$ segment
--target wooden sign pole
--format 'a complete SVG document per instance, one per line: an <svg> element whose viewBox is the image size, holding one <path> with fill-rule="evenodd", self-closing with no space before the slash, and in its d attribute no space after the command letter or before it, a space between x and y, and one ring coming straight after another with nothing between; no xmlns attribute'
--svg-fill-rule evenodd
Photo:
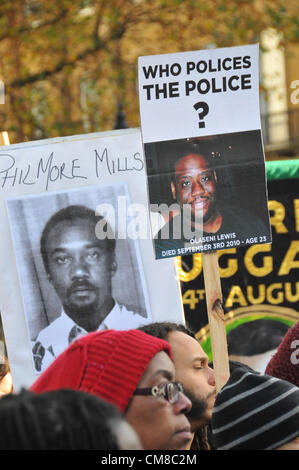
<svg viewBox="0 0 299 470"><path fill-rule="evenodd" d="M206 298L208 316L212 349L214 374L215 372L216 392L217 392L222 388L227 381L230 375L227 342L225 326L224 312L222 306L223 302L217 252L215 251L210 253L204 253L202 256Z"/></svg>

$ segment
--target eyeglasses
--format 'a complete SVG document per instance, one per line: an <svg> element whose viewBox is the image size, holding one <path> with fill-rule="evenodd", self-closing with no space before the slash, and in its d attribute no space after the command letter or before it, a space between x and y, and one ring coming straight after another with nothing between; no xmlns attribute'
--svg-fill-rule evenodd
<svg viewBox="0 0 299 470"><path fill-rule="evenodd" d="M162 397L166 400L171 404L176 404L179 399L179 393L183 391L183 387L181 383L175 382L167 382L151 388L137 388L134 393L134 395L151 395L154 397Z"/></svg>

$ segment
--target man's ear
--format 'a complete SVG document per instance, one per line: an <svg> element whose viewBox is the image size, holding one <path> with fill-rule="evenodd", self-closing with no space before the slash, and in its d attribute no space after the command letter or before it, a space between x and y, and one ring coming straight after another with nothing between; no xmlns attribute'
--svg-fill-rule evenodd
<svg viewBox="0 0 299 470"><path fill-rule="evenodd" d="M176 200L176 189L174 181L171 181L171 188L173 199Z"/></svg>

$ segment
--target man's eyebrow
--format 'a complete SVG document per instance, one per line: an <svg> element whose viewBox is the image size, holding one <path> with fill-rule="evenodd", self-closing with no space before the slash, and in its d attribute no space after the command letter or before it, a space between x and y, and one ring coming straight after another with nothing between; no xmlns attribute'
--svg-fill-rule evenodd
<svg viewBox="0 0 299 470"><path fill-rule="evenodd" d="M59 246L54 248L51 250L51 254L56 254L54 253L66 251L68 250L68 245L70 244L63 245L65 244L63 244ZM99 243L95 242L93 243L89 243L85 245L84 246L85 249L98 248L99 248L100 250L101 246Z"/></svg>
<svg viewBox="0 0 299 470"><path fill-rule="evenodd" d="M63 247L57 247L51 250L50 253L51 255L54 254L61 252L64 252L68 250L66 248L62 246Z"/></svg>
<svg viewBox="0 0 299 470"><path fill-rule="evenodd" d="M195 362L201 361L208 362L208 357L203 355L199 355L195 357L192 360L193 364Z"/></svg>
<svg viewBox="0 0 299 470"><path fill-rule="evenodd" d="M160 375L164 376L167 380L172 381L174 380L174 376L173 373L168 370L160 369L154 373L153 377Z"/></svg>
<svg viewBox="0 0 299 470"><path fill-rule="evenodd" d="M181 172L177 174L176 175L177 179L183 178L192 177L192 174L190 174L187 172ZM206 169L199 172L201 174L212 173L212 170L210 169Z"/></svg>

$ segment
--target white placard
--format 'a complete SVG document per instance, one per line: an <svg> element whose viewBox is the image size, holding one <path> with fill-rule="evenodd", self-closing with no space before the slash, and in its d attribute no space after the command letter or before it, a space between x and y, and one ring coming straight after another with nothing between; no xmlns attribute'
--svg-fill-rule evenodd
<svg viewBox="0 0 299 470"><path fill-rule="evenodd" d="M139 129L126 130L51 139L7 146L0 149L0 212L1 216L0 265L1 275L0 292L0 307L9 359L15 390L30 386L37 376L32 348L40 332L52 324L61 314L61 303L53 285L53 279L48 279L40 251L40 239L43 228L52 215L70 206L85 206L94 211L99 209L117 232L132 230L139 221L130 209L134 204L144 208L142 215L147 214L148 205L142 143ZM138 312L141 323L166 320L184 322L183 309L176 266L173 260L155 261L151 240L149 236L128 235L128 231L116 240L116 263L113 267L112 290L116 303L126 308L124 318L131 319L131 311ZM120 317L118 329L126 329L127 323L123 324ZM148 214L145 221L149 232ZM93 259L94 253L88 253L89 259ZM58 263L64 263L66 258L60 258ZM83 288L80 284L81 297ZM43 345L50 350L49 345Z"/></svg>
<svg viewBox="0 0 299 470"><path fill-rule="evenodd" d="M246 131L260 128L260 117L259 110L256 104L259 96L258 65L259 49L258 45L248 45L235 47L214 49L140 57L138 62L139 84L139 95L142 135L144 143L185 138Z"/></svg>
<svg viewBox="0 0 299 470"><path fill-rule="evenodd" d="M271 233L267 200L265 162L261 132L259 102L258 45L245 46L151 56L139 58L139 90L141 125L147 167L149 194L150 212L161 218L161 228L152 230L156 258L161 259L200 252L204 253L222 249L236 248L248 245L271 242Z"/></svg>

